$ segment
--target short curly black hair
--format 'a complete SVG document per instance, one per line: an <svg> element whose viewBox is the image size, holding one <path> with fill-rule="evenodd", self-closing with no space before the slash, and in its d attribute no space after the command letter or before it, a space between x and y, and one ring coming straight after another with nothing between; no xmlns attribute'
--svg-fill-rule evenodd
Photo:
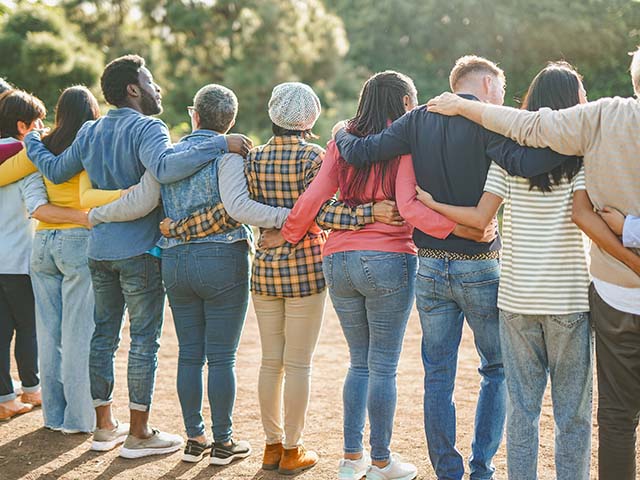
<svg viewBox="0 0 640 480"><path fill-rule="evenodd" d="M115 59L106 66L101 77L101 86L104 97L107 102L112 105L118 107L122 106L127 97L127 86L131 84L139 84L138 74L145 65L145 61L141 56L130 54Z"/></svg>

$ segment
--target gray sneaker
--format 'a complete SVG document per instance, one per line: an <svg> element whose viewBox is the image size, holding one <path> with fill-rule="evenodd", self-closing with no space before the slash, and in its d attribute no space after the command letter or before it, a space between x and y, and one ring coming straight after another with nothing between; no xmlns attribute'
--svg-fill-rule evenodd
<svg viewBox="0 0 640 480"><path fill-rule="evenodd" d="M184 442L181 436L168 433L153 429L153 435L149 438L145 439L141 439L128 435L125 442L120 451L120 456L124 458L139 458L154 455L166 454L174 452L182 448Z"/></svg>
<svg viewBox="0 0 640 480"><path fill-rule="evenodd" d="M91 450L96 451L109 451L125 441L129 432L129 424L127 423L121 424L116 421L116 426L113 430L105 429L96 429L93 434L93 440L91 446Z"/></svg>

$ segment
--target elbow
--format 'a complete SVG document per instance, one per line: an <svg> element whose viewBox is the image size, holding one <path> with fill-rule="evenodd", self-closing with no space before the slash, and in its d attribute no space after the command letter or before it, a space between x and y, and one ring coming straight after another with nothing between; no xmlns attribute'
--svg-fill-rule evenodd
<svg viewBox="0 0 640 480"><path fill-rule="evenodd" d="M469 226L478 230L484 231L491 223L493 219L493 217L492 217L488 219L484 218L473 218L469 225Z"/></svg>

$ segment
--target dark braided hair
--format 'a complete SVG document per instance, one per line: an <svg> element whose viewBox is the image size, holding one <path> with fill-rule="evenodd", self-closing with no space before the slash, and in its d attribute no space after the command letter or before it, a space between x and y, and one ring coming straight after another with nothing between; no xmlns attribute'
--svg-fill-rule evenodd
<svg viewBox="0 0 640 480"><path fill-rule="evenodd" d="M407 95L415 99L417 95L417 91L410 77L394 71L385 71L376 74L369 78L365 83L360 94L359 102L355 116L348 122L347 131L358 136L365 136L378 133L386 128L394 121L406 113L404 99ZM395 179L397 172L399 159L379 163L360 169L356 169L349 164L341 157L338 162L338 182L342 201L352 206L374 201L375 191L367 192L366 185L371 174L375 177L375 185L381 185L385 197L389 199L395 199Z"/></svg>
<svg viewBox="0 0 640 480"><path fill-rule="evenodd" d="M556 110L572 107L579 103L579 92L582 78L572 65L563 61L558 62L549 62L545 68L537 74L530 85L522 105L522 109L536 111L543 107L550 108ZM567 181L571 181L580 170L582 163L582 157L572 157L550 172L530 178L530 190L537 188L543 192L551 191L553 185L558 185L565 177Z"/></svg>

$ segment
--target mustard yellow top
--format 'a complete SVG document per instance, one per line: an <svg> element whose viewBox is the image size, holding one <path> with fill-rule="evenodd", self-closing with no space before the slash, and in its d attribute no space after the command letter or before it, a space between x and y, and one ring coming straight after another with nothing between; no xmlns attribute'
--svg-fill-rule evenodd
<svg viewBox="0 0 640 480"><path fill-rule="evenodd" d="M80 199L80 173L66 182L57 185L44 178L44 181L50 204L62 207L72 208L78 210L86 210L90 207L83 206ZM0 187L13 183L38 170L28 157L25 148L19 152L19 153L5 161L0 167ZM96 190L89 196L95 201L99 200L104 204L115 200L120 197L120 191L104 191ZM61 224L52 224L44 222L38 222L37 230L82 228L86 228L85 226L67 223Z"/></svg>
<svg viewBox="0 0 640 480"><path fill-rule="evenodd" d="M117 200L120 198L122 190L106 190L94 189L89 178L87 171L82 171L79 175L79 188L80 204L82 208L87 209L99 207Z"/></svg>

